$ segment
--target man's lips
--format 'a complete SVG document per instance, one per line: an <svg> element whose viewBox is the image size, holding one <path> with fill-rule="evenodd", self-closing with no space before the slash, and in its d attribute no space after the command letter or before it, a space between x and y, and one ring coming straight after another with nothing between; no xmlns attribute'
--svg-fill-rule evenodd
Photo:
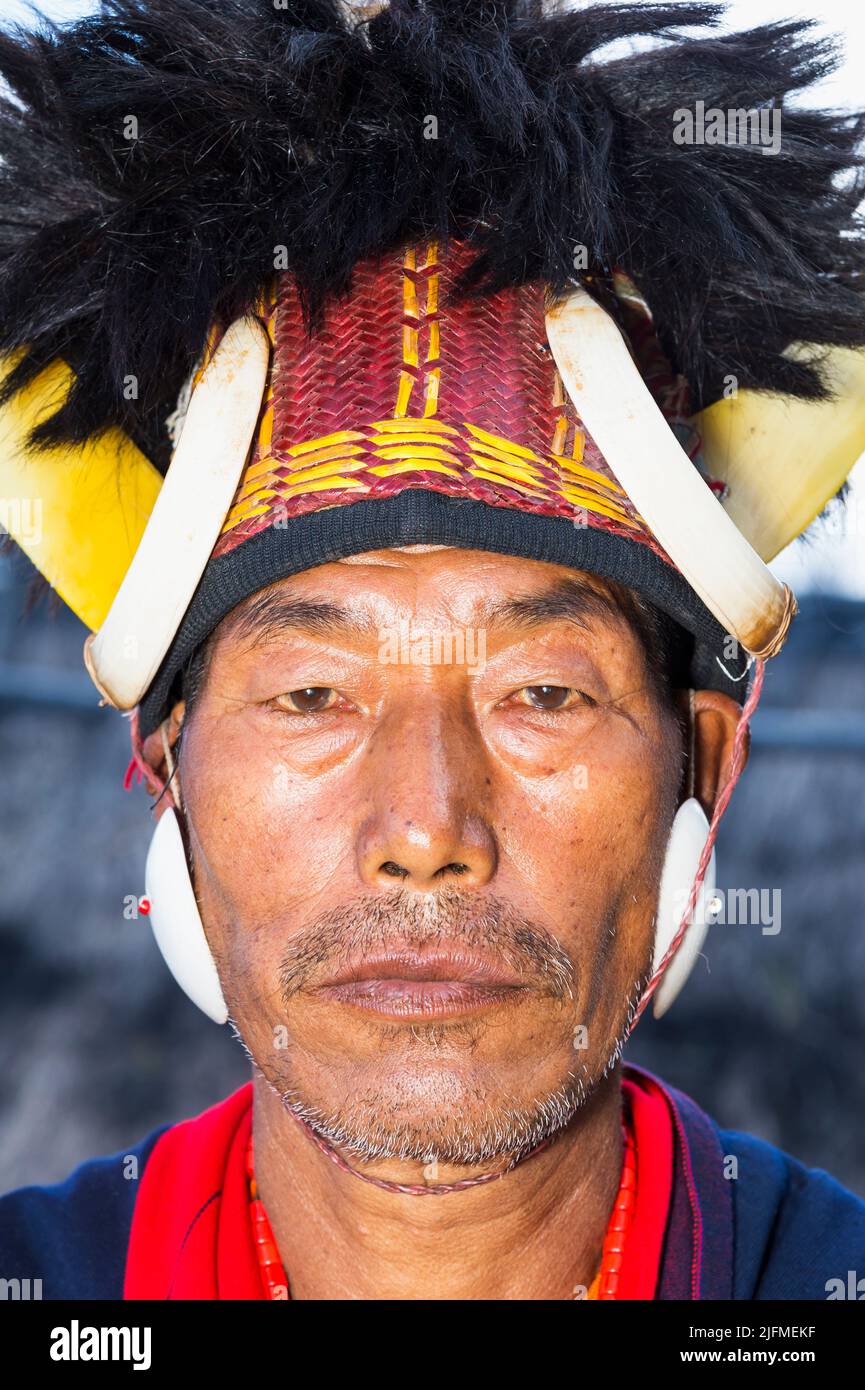
<svg viewBox="0 0 865 1390"><path fill-rule="evenodd" d="M368 956L342 966L337 975L317 986L316 992L328 999L395 1019L426 1019L447 1017L515 1001L526 988L525 981L503 963L480 954L440 949L423 953L402 949Z"/></svg>

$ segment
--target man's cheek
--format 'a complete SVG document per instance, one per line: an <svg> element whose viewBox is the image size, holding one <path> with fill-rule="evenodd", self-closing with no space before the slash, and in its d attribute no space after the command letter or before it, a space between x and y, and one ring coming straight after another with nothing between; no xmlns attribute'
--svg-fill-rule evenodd
<svg viewBox="0 0 865 1390"><path fill-rule="evenodd" d="M666 799L662 779L653 765L635 766L601 760L585 766L579 787L571 786L571 776L552 779L545 788L533 787L531 799L515 799L505 814L502 845L507 857L531 889L539 906L566 928L599 921L624 886L637 895L653 892L666 832L658 824L658 806Z"/></svg>
<svg viewBox="0 0 865 1390"><path fill-rule="evenodd" d="M206 883L227 908L243 916L286 911L314 897L333 877L336 867L350 857L344 834L344 818L329 814L326 806L288 782L278 769L257 770L252 764L243 775L216 778L210 785L198 786L187 802L195 860L203 891Z"/></svg>
<svg viewBox="0 0 865 1390"><path fill-rule="evenodd" d="M296 1037L297 1009L283 998L280 974L281 959L280 938L274 935L269 938L263 931L250 932L236 925L221 933L222 943L216 954L223 991L231 1015L252 1055L264 1065L271 1051L277 1056L285 1053Z"/></svg>

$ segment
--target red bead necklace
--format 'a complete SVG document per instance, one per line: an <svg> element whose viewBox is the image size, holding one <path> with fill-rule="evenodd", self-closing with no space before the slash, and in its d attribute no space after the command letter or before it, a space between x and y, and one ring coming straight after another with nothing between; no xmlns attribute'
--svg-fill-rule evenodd
<svg viewBox="0 0 865 1390"><path fill-rule="evenodd" d="M627 1235L632 1222L636 1198L637 1169L634 1137L628 1124L623 1120L624 1159L618 1192L606 1230L600 1267L585 1297L590 1300L615 1300L624 1258ZM250 1213L264 1296L267 1301L287 1301L290 1297L288 1281L263 1201L258 1197L255 1177L253 1139L250 1133L246 1156Z"/></svg>

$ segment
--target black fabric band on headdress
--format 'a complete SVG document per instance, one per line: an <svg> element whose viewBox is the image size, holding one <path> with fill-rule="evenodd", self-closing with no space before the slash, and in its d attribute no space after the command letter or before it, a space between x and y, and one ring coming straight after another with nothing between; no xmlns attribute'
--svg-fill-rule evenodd
<svg viewBox="0 0 865 1390"><path fill-rule="evenodd" d="M647 547L590 526L577 527L566 521L451 498L424 489L411 489L386 500L362 501L289 519L283 525L269 528L225 555L210 562L169 653L140 708L142 738L159 726L176 694L178 674L227 614L246 598L281 579L348 556L397 545L442 544L542 561L584 570L629 587L672 618L695 639L690 676L693 685L726 692L740 703L745 697L747 654L741 649L733 659L725 655L731 639L697 597L684 578Z"/></svg>

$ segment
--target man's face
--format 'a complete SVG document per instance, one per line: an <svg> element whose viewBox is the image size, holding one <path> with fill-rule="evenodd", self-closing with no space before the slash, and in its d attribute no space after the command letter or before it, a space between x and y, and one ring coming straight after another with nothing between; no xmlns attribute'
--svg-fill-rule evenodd
<svg viewBox="0 0 865 1390"><path fill-rule="evenodd" d="M197 894L232 1019L266 1080L325 1134L361 1154L472 1162L536 1141L568 1119L613 1061L650 965L660 869L679 790L681 749L676 717L653 687L642 643L608 585L562 567L455 549L422 547L369 554L320 567L279 583L235 610L216 633L204 686L184 729L180 772Z"/></svg>

